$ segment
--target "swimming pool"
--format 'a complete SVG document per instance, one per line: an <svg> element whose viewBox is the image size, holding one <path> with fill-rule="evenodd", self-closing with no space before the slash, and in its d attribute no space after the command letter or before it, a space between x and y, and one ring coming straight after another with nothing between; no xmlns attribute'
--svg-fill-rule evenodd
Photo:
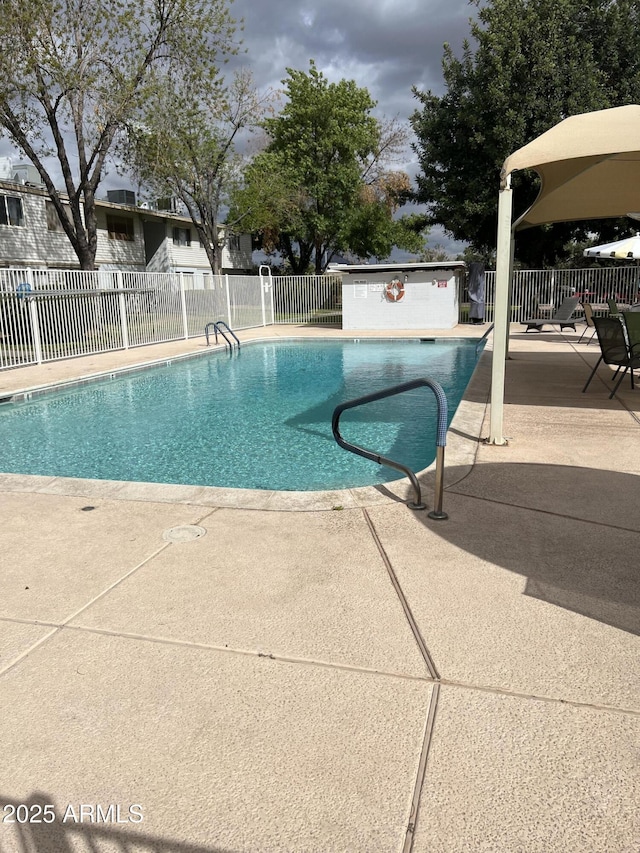
<svg viewBox="0 0 640 853"><path fill-rule="evenodd" d="M331 435L331 412L341 402L425 375L441 383L448 397L450 422L476 365L476 341L463 339L393 340L281 340L246 344L232 355L222 351L129 373L0 405L0 470L5 472L99 479L300 491L357 487L399 479L397 472L340 449ZM418 471L428 466L435 458L436 408L432 392L424 388L345 412L340 420L343 438L390 457Z"/></svg>

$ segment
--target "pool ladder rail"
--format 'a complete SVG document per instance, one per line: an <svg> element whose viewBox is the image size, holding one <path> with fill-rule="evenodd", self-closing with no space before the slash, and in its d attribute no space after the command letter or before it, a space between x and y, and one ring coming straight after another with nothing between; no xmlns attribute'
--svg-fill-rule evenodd
<svg viewBox="0 0 640 853"><path fill-rule="evenodd" d="M491 323L488 329L484 333L481 338L477 341L475 349L476 358L478 357L478 353L481 346L489 335L494 329L494 325L495 324Z"/></svg>
<svg viewBox="0 0 640 853"><path fill-rule="evenodd" d="M409 478L415 493L415 500L407 503L408 508L415 510L423 510L427 507L422 501L420 485L415 473L406 466L402 464L354 444L347 442L340 433L339 422L341 413L346 410L421 387L430 387L437 400L438 412L436 447L436 471L434 509L428 513L429 518L436 520L445 520L449 516L442 510L444 477L444 449L446 445L447 419L447 400L443 388L438 382L425 378L420 378L404 383L348 401L337 406L334 410L332 420L332 430L334 439L344 449L380 464L389 466L403 473Z"/></svg>
<svg viewBox="0 0 640 853"><path fill-rule="evenodd" d="M218 344L218 334L220 334L224 339L231 352L233 349L233 343L228 336L226 332L235 340L238 350L240 349L240 342L236 335L226 322L220 320L208 323L205 327L205 334L207 347L210 345L210 334L209 329L213 327L215 338L215 343Z"/></svg>

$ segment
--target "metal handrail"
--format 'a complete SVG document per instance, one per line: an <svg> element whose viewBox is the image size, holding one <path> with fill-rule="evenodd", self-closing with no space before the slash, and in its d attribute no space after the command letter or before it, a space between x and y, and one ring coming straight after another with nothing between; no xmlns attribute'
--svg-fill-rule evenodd
<svg viewBox="0 0 640 853"><path fill-rule="evenodd" d="M207 347L210 343L209 327L213 327L215 336L215 343L218 344L218 334L220 334L224 339L230 350L233 350L233 345L225 333L223 326L228 331L235 340L239 350L240 348L240 341L233 331L226 322L220 320L220 321L211 322L206 325L204 330L206 339Z"/></svg>
<svg viewBox="0 0 640 853"><path fill-rule="evenodd" d="M226 337L222 328L223 327L227 330L237 343L238 349L240 348L240 342L237 336L225 321L220 320L215 323L214 327L214 331L217 332L219 331L222 336L228 341ZM216 337L216 344L217 342L217 335Z"/></svg>
<svg viewBox="0 0 640 853"><path fill-rule="evenodd" d="M494 324L492 322L489 327L482 336L476 343L475 352L477 358L479 348L482 343L488 336L494 328Z"/></svg>
<svg viewBox="0 0 640 853"><path fill-rule="evenodd" d="M425 378L420 378L342 403L334 409L332 420L332 430L334 439L344 449L368 459L393 468L405 474L410 480L415 492L415 501L406 503L409 508L415 510L423 510L427 507L422 501L420 485L414 472L405 465L346 441L339 432L340 415L345 410L421 387L429 387L435 394L438 407L438 415L436 445L436 474L434 508L428 515L433 519L439 520L448 519L448 514L442 511L444 460L444 449L446 445L447 419L447 400L443 388L438 382Z"/></svg>

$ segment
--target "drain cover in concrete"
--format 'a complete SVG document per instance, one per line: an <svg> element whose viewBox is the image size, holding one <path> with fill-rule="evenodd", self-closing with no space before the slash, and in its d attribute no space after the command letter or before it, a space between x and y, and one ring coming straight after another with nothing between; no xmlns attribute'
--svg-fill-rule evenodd
<svg viewBox="0 0 640 853"><path fill-rule="evenodd" d="M173 542L183 542L192 541L205 535L206 531L204 528L194 525L181 525L165 530L162 535L165 540Z"/></svg>

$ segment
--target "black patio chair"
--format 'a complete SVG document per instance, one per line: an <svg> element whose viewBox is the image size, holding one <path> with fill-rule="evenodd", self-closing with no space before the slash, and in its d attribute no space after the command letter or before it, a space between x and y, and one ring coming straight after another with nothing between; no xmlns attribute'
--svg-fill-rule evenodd
<svg viewBox="0 0 640 853"><path fill-rule="evenodd" d="M640 342L630 345L623 322L619 317L593 317L601 355L583 389L583 393L586 391L601 362L618 368L613 378L619 377L608 399L613 397L627 372L630 371L631 381L631 388L634 389L634 380L633 369L640 369Z"/></svg>
<svg viewBox="0 0 640 853"><path fill-rule="evenodd" d="M639 348L636 351L640 350L640 312L632 311L626 311L621 314L623 319L627 334L627 342L631 348L635 347Z"/></svg>

